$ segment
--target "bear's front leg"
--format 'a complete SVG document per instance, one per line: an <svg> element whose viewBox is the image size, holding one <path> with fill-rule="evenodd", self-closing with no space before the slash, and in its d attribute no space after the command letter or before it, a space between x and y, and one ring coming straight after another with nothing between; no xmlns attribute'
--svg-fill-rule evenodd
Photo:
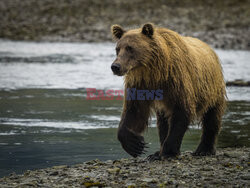
<svg viewBox="0 0 250 188"><path fill-rule="evenodd" d="M162 147L163 144L168 134L169 128L168 117L166 116L164 111L157 111L156 113L157 121L158 135L159 133L160 146ZM150 161L161 160L160 151L158 151L153 154L150 155L146 158Z"/></svg>
<svg viewBox="0 0 250 188"><path fill-rule="evenodd" d="M190 122L189 116L184 112L186 111L179 109L181 108L175 108L171 117L170 118L170 129L168 135L164 141L163 145L162 145L160 153L161 158L175 157L176 156L180 154L180 149L183 137L187 129Z"/></svg>
<svg viewBox="0 0 250 188"><path fill-rule="evenodd" d="M123 111L121 119L118 130L118 139L120 142L124 150L129 154L134 157L138 157L139 156L145 152L145 144L142 134L148 125L148 121L150 112L150 101L125 100ZM126 97L126 93L125 91L125 95Z"/></svg>

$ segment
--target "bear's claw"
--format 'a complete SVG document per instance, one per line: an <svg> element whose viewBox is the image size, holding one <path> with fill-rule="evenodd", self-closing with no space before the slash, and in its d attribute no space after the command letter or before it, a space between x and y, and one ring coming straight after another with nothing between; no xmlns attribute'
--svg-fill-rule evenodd
<svg viewBox="0 0 250 188"><path fill-rule="evenodd" d="M158 151L156 152L155 153L148 156L147 159L150 163L151 162L158 160L161 160L160 152Z"/></svg>
<svg viewBox="0 0 250 188"><path fill-rule="evenodd" d="M145 154L146 150L144 149L147 148L146 144L143 137L139 135L137 135L130 131L126 128L122 128L119 132L118 134L118 138L121 143L122 146L125 151L129 154L134 157L137 157L141 155L141 154Z"/></svg>
<svg viewBox="0 0 250 188"><path fill-rule="evenodd" d="M208 148L203 146L199 146L196 151L191 154L194 156L209 156L217 154L216 153L216 152L215 148Z"/></svg>

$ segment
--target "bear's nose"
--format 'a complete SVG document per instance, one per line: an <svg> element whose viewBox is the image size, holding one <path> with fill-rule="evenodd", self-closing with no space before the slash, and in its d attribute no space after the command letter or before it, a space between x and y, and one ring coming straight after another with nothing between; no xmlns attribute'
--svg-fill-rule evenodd
<svg viewBox="0 0 250 188"><path fill-rule="evenodd" d="M119 74L121 69L121 68L120 64L114 63L111 65L111 68L114 74Z"/></svg>

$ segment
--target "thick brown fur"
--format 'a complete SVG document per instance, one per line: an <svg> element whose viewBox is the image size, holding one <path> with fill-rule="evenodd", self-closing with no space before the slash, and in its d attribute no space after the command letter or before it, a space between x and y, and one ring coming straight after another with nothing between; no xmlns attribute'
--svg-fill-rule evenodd
<svg viewBox="0 0 250 188"><path fill-rule="evenodd" d="M198 119L203 121L203 127L207 128L205 115L213 108L215 112L211 118L215 119L216 125L215 127L216 131L210 134L215 134L215 141L221 125L221 120L225 107L226 95L225 84L219 59L213 50L205 43L195 38L182 36L175 32L165 28L156 28L151 24L147 24L153 27L153 34L150 28L145 30L146 25L142 28L126 31L122 30L123 34L117 37L113 31L114 38L118 39L119 52L117 58L114 63L120 64L122 71L121 75L124 75L125 88L132 88L153 90L162 89L164 96L162 101L130 101L126 100L126 89L125 92L125 97L120 127L126 127L136 134L141 134L147 126L147 122L151 111L155 111L164 114L171 125L171 118L174 114L176 110L185 116L186 125ZM135 50L134 54L128 57L128 53L122 50L126 45L130 45ZM132 117L125 117L131 109L131 106L139 111ZM149 30L148 34L143 33L143 30L147 31ZM170 132L168 130L166 140ZM139 115L140 111L144 114ZM199 154L205 151L201 151Z"/></svg>

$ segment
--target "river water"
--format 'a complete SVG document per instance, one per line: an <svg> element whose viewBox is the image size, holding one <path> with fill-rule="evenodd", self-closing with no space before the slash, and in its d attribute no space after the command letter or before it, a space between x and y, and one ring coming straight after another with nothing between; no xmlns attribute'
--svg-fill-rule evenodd
<svg viewBox="0 0 250 188"><path fill-rule="evenodd" d="M0 45L0 162L0 177L13 172L20 173L28 169L34 169L63 164L74 164L97 158L104 160L130 157L121 148L116 138L116 129L118 125L122 108L122 100L86 100L86 88L109 89L123 89L123 79L112 74L110 66L115 57L115 45L111 43L93 43L89 44L75 43L55 43L15 42L1 40ZM227 87L228 107L223 119L223 126L218 143L218 147L233 147L250 146L250 87ZM216 51L221 60L226 81L233 81L239 79L250 81L250 51L234 51L217 49ZM201 131L199 126L193 124L186 134L182 146L181 150L194 150L198 143ZM157 133L155 126L155 118L153 117L149 128L145 134L145 138L150 147L147 154L151 154L159 148Z"/></svg>

